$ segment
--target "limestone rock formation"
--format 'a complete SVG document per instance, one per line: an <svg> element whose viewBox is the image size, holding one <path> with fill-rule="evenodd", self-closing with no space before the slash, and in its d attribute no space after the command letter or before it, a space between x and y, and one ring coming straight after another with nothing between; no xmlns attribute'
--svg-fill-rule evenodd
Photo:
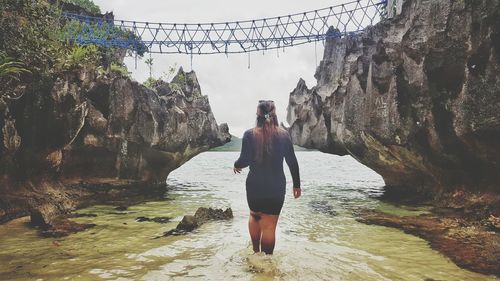
<svg viewBox="0 0 500 281"><path fill-rule="evenodd" d="M384 178L388 191L404 191L413 195L420 193L435 198L461 190L469 192L491 192L498 195L500 178L500 46L500 1L406 0L400 15L368 28L362 33L353 37L328 40L325 46L324 56L316 72L317 85L309 90L302 79L290 95L287 120L290 125L289 131L295 144L339 155L349 154L378 173Z"/></svg>
<svg viewBox="0 0 500 281"><path fill-rule="evenodd" d="M209 104L208 97L201 94L201 89L194 72L185 73L181 68L171 83L162 83L152 90L124 76L96 71L74 71L59 75L48 88L35 89L33 94L26 94L20 99L0 104L0 222L32 212L42 224L49 224L54 217L78 206L84 198L90 198L97 193L102 197L116 197L116 187L139 186L146 190L150 186L164 183L169 173L196 155L211 148L222 145L230 140L227 124L217 125Z"/></svg>

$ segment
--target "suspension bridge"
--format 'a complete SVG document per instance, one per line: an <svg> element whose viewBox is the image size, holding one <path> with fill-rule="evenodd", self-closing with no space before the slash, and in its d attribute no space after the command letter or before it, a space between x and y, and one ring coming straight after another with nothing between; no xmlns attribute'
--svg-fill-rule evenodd
<svg viewBox="0 0 500 281"><path fill-rule="evenodd" d="M206 23L159 23L123 20L103 17L94 17L71 13L65 13L64 18L77 24L71 24L66 32L66 39L82 45L94 44L109 47L124 48L143 52L169 54L216 54L245 53L289 47L312 42L323 41L330 38L338 38L357 34L367 27L376 23L386 16L392 5L393 0L355 0L346 3L306 12L261 19L228 22Z"/></svg>

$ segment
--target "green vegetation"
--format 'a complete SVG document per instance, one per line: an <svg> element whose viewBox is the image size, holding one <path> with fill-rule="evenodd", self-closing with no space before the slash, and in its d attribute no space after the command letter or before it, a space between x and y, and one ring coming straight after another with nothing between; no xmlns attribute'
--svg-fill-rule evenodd
<svg viewBox="0 0 500 281"><path fill-rule="evenodd" d="M91 0L63 0L63 2L72 4L78 6L82 8L88 12L94 14L100 14L101 12L100 8Z"/></svg>
<svg viewBox="0 0 500 281"><path fill-rule="evenodd" d="M53 4L48 0L27 1L11 0L2 0L0 7L0 49L4 71L10 73L9 80L13 77L19 77L23 69L32 73L34 81L51 81L54 74L66 71L70 71L80 68L96 68L101 65L106 69L125 75L129 74L122 62L117 49L101 47L94 45L77 45L71 40L81 33L83 39L87 36L85 24L75 20L69 20L62 16L62 11L57 4ZM140 41L133 41L138 38L130 32L111 25L91 23L93 32L99 36L113 36L129 40L131 45L128 51L135 51L141 57L147 49ZM68 0L68 2L93 11L97 11L95 4L88 0ZM0 79L0 83L5 86L7 78L4 74ZM9 89L18 86L8 84Z"/></svg>
<svg viewBox="0 0 500 281"><path fill-rule="evenodd" d="M150 77L142 84L146 87L150 89L154 89L154 87L159 80L160 79L156 79L152 77Z"/></svg>
<svg viewBox="0 0 500 281"><path fill-rule="evenodd" d="M175 73L177 69L177 64L176 62L173 66L169 66L167 71L163 72L161 76L159 77L164 81L170 81L173 76Z"/></svg>
<svg viewBox="0 0 500 281"><path fill-rule="evenodd" d="M180 85L184 85L186 82L186 78L184 73L180 73L172 80L172 84L173 83Z"/></svg>
<svg viewBox="0 0 500 281"><path fill-rule="evenodd" d="M30 71L26 69L24 64L20 62L14 60L13 58L9 57L4 53L0 51L0 78L3 78L19 80L19 76L24 73L29 73Z"/></svg>
<svg viewBox="0 0 500 281"><path fill-rule="evenodd" d="M0 0L0 104L6 99L18 99L25 96L35 95L41 92L47 92L39 89L49 90L56 77L65 72L77 72L81 69L94 70L100 75L111 73L129 77L129 73L122 63L125 52L136 52L137 55L142 56L147 48L133 33L115 26L111 22L102 24L98 22L88 24L64 17L60 0L39 0L33 1L21 0ZM130 45L127 50L89 44L81 45L75 43L74 38L89 39L91 43L93 34L105 39L122 38ZM69 3L80 5L94 12L98 11L91 1L75 1Z"/></svg>
<svg viewBox="0 0 500 281"><path fill-rule="evenodd" d="M146 59L145 63L148 65L149 71L149 79L150 79L154 78L152 76L153 62L153 58L149 57L151 58Z"/></svg>
<svg viewBox="0 0 500 281"><path fill-rule="evenodd" d="M122 75L120 76L130 77L130 73L126 67L126 66L121 63L117 63L113 62L110 66L110 71L117 74Z"/></svg>
<svg viewBox="0 0 500 281"><path fill-rule="evenodd" d="M0 51L0 104L6 99L15 99L20 98L23 94L23 87L17 87L19 83L21 75L24 74L30 73L30 72L23 63L14 60L13 58L9 57L4 53Z"/></svg>
<svg viewBox="0 0 500 281"><path fill-rule="evenodd" d="M28 66L31 71L35 73L50 73L61 54L62 43L57 37L56 31L60 29L59 14L48 1L41 0L36 1L2 0L0 12L0 50L13 59Z"/></svg>
<svg viewBox="0 0 500 281"><path fill-rule="evenodd" d="M84 46L76 45L69 49L64 49L67 53L66 56L60 57L58 63L57 68L61 70L70 70L78 68L86 67L90 67L97 66L101 58L101 54L98 48L94 45L90 45Z"/></svg>
<svg viewBox="0 0 500 281"><path fill-rule="evenodd" d="M176 62L173 66L169 66L167 71L163 72L161 76L157 79L153 77L152 76L152 61L154 61L150 58L144 62L150 66L150 77L142 84L145 86L150 89L153 89L157 82L161 80L162 81L168 82L172 77L174 75L177 68L177 64ZM174 91L181 91L181 90L180 86L172 81L170 84L170 88Z"/></svg>
<svg viewBox="0 0 500 281"><path fill-rule="evenodd" d="M172 92L182 93L182 89L180 85L174 82L171 82L169 85Z"/></svg>

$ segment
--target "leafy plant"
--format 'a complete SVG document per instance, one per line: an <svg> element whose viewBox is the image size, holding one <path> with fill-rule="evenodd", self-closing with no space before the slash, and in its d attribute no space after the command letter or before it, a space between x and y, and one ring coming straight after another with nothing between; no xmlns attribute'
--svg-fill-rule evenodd
<svg viewBox="0 0 500 281"><path fill-rule="evenodd" d="M90 67L97 66L101 58L101 54L97 46L93 45L89 45L83 46L79 45L75 45L70 49L66 55L59 60L59 68L63 70L68 70L85 67Z"/></svg>
<svg viewBox="0 0 500 281"><path fill-rule="evenodd" d="M0 51L0 104L6 99L17 99L23 96L26 87L20 83L20 78L22 74L27 73L31 73L31 71L27 69L25 65L22 63L13 59L3 52Z"/></svg>
<svg viewBox="0 0 500 281"><path fill-rule="evenodd" d="M181 72L182 73L178 73L178 75L174 77L174 80L173 78L172 83L175 83L180 85L184 85L186 82L186 78L185 74Z"/></svg>
<svg viewBox="0 0 500 281"><path fill-rule="evenodd" d="M4 52L0 52L0 78L7 78L14 79L18 80L20 75L23 73L29 73L31 72L27 69L26 69L24 64L20 62L16 61L12 58L7 56Z"/></svg>
<svg viewBox="0 0 500 281"><path fill-rule="evenodd" d="M142 84L146 87L150 89L154 89L154 87L158 81L159 80L152 77L150 77Z"/></svg>
<svg viewBox="0 0 500 281"><path fill-rule="evenodd" d="M182 89L180 85L174 82L171 82L169 85L172 92L177 93L182 93Z"/></svg>
<svg viewBox="0 0 500 281"><path fill-rule="evenodd" d="M177 64L176 62L173 66L169 66L167 71L163 72L161 76L157 79L151 76L146 79L146 81L142 84L148 88L153 89L159 80L160 81L164 81L166 82L170 80L175 73L177 68ZM171 88L179 89L180 90L179 86L173 82L171 83L170 84ZM146 64L151 64L152 67L152 58L150 62L148 58L148 60L146 60Z"/></svg>
<svg viewBox="0 0 500 281"><path fill-rule="evenodd" d="M59 17L56 9L46 0L30 1L6 0L2 0L0 6L0 50L8 54L17 61L21 61L28 65L33 72L43 73L47 73L51 70L55 60L59 53L61 42L52 36L53 32L60 28Z"/></svg>
<svg viewBox="0 0 500 281"><path fill-rule="evenodd" d="M149 79L152 79L152 74L153 62L153 58L149 57L151 58L146 59L145 63L148 65L149 69Z"/></svg>
<svg viewBox="0 0 500 281"><path fill-rule="evenodd" d="M128 70L125 65L112 62L110 66L110 71L117 74L128 77L130 76L130 72Z"/></svg>
<svg viewBox="0 0 500 281"><path fill-rule="evenodd" d="M162 79L164 81L170 81L170 80L173 76L175 73L177 69L177 64L176 62L173 66L169 66L167 71L163 72L162 76L159 78Z"/></svg>

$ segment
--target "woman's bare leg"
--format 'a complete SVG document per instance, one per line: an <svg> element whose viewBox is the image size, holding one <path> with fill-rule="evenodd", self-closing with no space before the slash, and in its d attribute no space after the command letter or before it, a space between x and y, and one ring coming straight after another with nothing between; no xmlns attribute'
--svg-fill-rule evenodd
<svg viewBox="0 0 500 281"><path fill-rule="evenodd" d="M261 220L261 215L258 213L251 211L250 210L250 215L248 224L249 228L249 233L252 241L253 249L254 252L260 252L260 246L261 234L262 232L259 224L259 220Z"/></svg>
<svg viewBox="0 0 500 281"><path fill-rule="evenodd" d="M272 254L274 249L275 243L275 232L278 219L280 215L262 214L259 222L260 228L262 232L261 243L261 250L267 254Z"/></svg>

